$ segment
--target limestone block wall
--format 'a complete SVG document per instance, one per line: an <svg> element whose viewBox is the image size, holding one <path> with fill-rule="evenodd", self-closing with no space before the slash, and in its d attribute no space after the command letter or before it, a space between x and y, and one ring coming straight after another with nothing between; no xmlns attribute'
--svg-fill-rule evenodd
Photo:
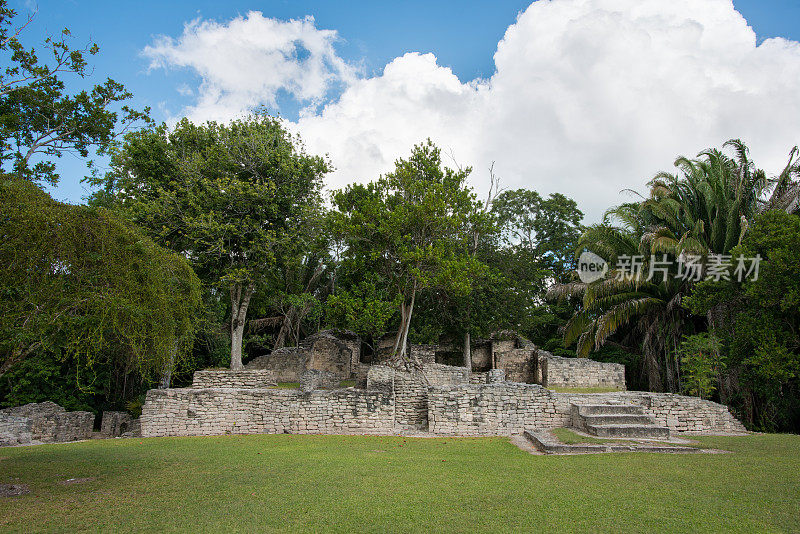
<svg viewBox="0 0 800 534"><path fill-rule="evenodd" d="M274 379L279 382L297 382L307 368L307 364L310 354L301 348L295 347L287 347L272 351L271 353L256 357L245 365L245 370L271 370L274 374Z"/></svg>
<svg viewBox="0 0 800 534"><path fill-rule="evenodd" d="M300 385L300 389L306 392L321 389L337 389L341 381L336 374L329 371L322 371L315 369L310 369L301 376Z"/></svg>
<svg viewBox="0 0 800 534"><path fill-rule="evenodd" d="M459 367L433 363L423 365L423 371L427 380L428 385L435 386L439 385L460 384L465 384L470 382L470 371L465 367Z"/></svg>
<svg viewBox="0 0 800 534"><path fill-rule="evenodd" d="M30 443L32 440L32 422L30 418L0 413L0 446L6 446Z"/></svg>
<svg viewBox="0 0 800 534"><path fill-rule="evenodd" d="M130 430L132 418L128 413L116 411L104 411L102 415L101 429L101 433L106 436L113 437L118 437Z"/></svg>
<svg viewBox="0 0 800 534"><path fill-rule="evenodd" d="M298 390L280 389L207 389L184 388L178 389L152 390L148 391L140 422L143 437L267 433L362 434L387 434L393 431L393 411L392 394L387 392L345 389L304 393Z"/></svg>
<svg viewBox="0 0 800 534"><path fill-rule="evenodd" d="M651 416L658 425L667 427L673 432L738 432L745 431L745 427L733 415L727 406L699 398L668 393L632 392L593 394L580 394L552 393L559 413L563 413L572 404L578 405L608 403L632 404L642 407L645 414ZM566 419L564 424L570 424L570 420Z"/></svg>
<svg viewBox="0 0 800 534"><path fill-rule="evenodd" d="M492 360L491 345L488 343L482 343L471 347L471 355L472 369L478 371L482 371L490 369L492 364Z"/></svg>
<svg viewBox="0 0 800 534"><path fill-rule="evenodd" d="M412 357L423 363L435 363L436 352L438 345L411 344L409 348L410 353Z"/></svg>
<svg viewBox="0 0 800 534"><path fill-rule="evenodd" d="M555 356L543 351L539 355L538 362L541 369L539 382L546 387L598 387L615 388L621 390L626 389L624 364L599 362L586 358L567 358Z"/></svg>
<svg viewBox="0 0 800 534"><path fill-rule="evenodd" d="M493 383L435 387L429 389L428 399L429 409L428 419L430 432L437 434L472 436L483 436L506 435L521 432L527 428L562 426L563 417L557 413L549 391L539 385L516 383Z"/></svg>
<svg viewBox="0 0 800 534"><path fill-rule="evenodd" d="M495 353L495 368L504 370L509 381L524 383L533 383L535 379L536 355L536 350L529 348L517 348ZM504 341L494 343L513 343Z"/></svg>
<svg viewBox="0 0 800 534"><path fill-rule="evenodd" d="M206 370L196 371L193 376L192 388L261 388L273 385L277 382L276 371L260 369L246 369L237 371L231 370Z"/></svg>
<svg viewBox="0 0 800 534"><path fill-rule="evenodd" d="M367 390L350 388L327 391L304 392L297 390L233 387L168 389L149 391L140 421L143 436L163 436L264 433L389 434L412 429L427 429L434 434L476 436L510 435L527 429L570 426L572 406L576 404L631 404L639 406L658 423L676 432L693 431L740 431L744 429L725 406L696 398L670 394L639 392L619 392L599 394L580 394L558 393L538 385L503 381L503 370L493 370L477 377L464 376L465 369L438 365L408 372L398 371L386 365L374 365L367 370ZM430 385L422 376L423 372L442 384Z"/></svg>
<svg viewBox="0 0 800 534"><path fill-rule="evenodd" d="M309 358L306 364L306 369L323 371L332 373L343 379L350 378L351 372L353 355L351 349L344 343L332 337L319 334L312 339L304 341L304 345L310 354Z"/></svg>
<svg viewBox="0 0 800 534"><path fill-rule="evenodd" d="M50 401L39 403L33 403L22 406L0 410L0 419L13 418L22 418L30 421L30 441L49 442L64 442L90 438L93 428L95 416L90 412L77 411L73 412L68 412L62 407ZM19 423L8 419L7 430L12 430L12 427L19 428ZM25 432L28 433L27 426Z"/></svg>
<svg viewBox="0 0 800 534"><path fill-rule="evenodd" d="M428 392L429 432L439 434L479 436L516 434L527 428L549 428L570 426L572 404L590 404L617 403L638 405L659 424L675 432L696 431L728 432L745 430L743 425L735 419L726 406L706 400L672 394L641 392L627 392L596 394L570 394L554 392L535 384L505 383L491 383L454 386L431 387Z"/></svg>

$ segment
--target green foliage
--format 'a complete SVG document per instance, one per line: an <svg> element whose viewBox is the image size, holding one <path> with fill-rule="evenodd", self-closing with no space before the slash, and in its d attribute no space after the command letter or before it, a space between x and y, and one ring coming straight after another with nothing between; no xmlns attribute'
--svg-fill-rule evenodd
<svg viewBox="0 0 800 534"><path fill-rule="evenodd" d="M378 288L376 281L370 277L370 273L364 273L364 279L350 287L341 289L328 298L326 304L327 321L332 325L350 329L365 338L376 338L387 332L389 323L401 302L401 295L390 297L384 288Z"/></svg>
<svg viewBox="0 0 800 534"><path fill-rule="evenodd" d="M689 394L706 399L716 390L716 384L724 367L720 359L720 354L722 347L720 342L713 334L701 333L685 337L678 348L678 353L681 359L684 390Z"/></svg>
<svg viewBox="0 0 800 534"><path fill-rule="evenodd" d="M722 147L732 150L732 156L713 149L703 151L694 159L679 157L675 163L679 173L660 173L649 182L650 194L640 202L627 203L608 211L602 224L589 227L579 240L576 256L585 250L599 254L612 264L606 279L587 284L574 282L558 285L551 289L549 297L579 299L581 303L564 330L565 346L575 343L578 355L587 355L613 339L643 354L650 389L677 391L680 373L680 361L675 358L675 347L683 334L706 328L701 321L687 313L681 304L692 292L696 282L689 278L678 278L679 259L688 255L700 256L701 277L707 273L708 255L713 254L737 254L737 246L748 232L748 226L762 209L771 202L766 196L771 183L749 158L747 147L740 140L730 140ZM696 294L695 313L702 298L713 331L722 306L731 295ZM612 269L622 255L644 257L640 275L623 279L624 273ZM798 172L794 150L788 166L776 182L790 194ZM656 272L652 279L648 280L652 256L666 260L670 266L666 274Z"/></svg>
<svg viewBox="0 0 800 534"><path fill-rule="evenodd" d="M104 83L71 95L66 92L62 76L71 74L84 79L90 72L86 58L98 53L99 47L92 42L82 49L70 47L70 30L64 29L58 37L48 37L38 50L25 48L19 39L26 23L17 30L13 29L15 12L7 8L7 1L1 0L0 5L0 52L7 56L4 62L6 66L0 77L0 164L11 163L10 169L18 178L55 184L59 178L53 158L59 158L66 153L87 157L92 148L102 155L110 148L117 136L138 121L149 121L148 110L138 112L124 105L111 109L133 96L122 85L108 78ZM42 51L46 59L39 58Z"/></svg>
<svg viewBox="0 0 800 534"><path fill-rule="evenodd" d="M185 260L159 247L135 229L105 210L61 204L28 182L4 178L0 182L0 260L4 266L0 278L0 374L34 353L53 353L61 359L75 362L78 383L90 386L89 370L105 365L115 368L136 369L144 376L160 373L169 361L182 358L192 343L200 297L199 281Z"/></svg>
<svg viewBox="0 0 800 534"><path fill-rule="evenodd" d="M165 125L127 134L124 145L112 153L112 171L96 183L104 185L104 191L95 197L94 202L111 206L142 226L156 242L186 255L207 287L230 292L231 366L240 368L243 330L250 299L256 290L275 287L280 280L281 268L309 253L310 227L319 214L321 178L330 168L322 158L305 154L299 141L286 131L279 120L262 113L224 125L212 122L197 126L184 119L169 131Z"/></svg>
<svg viewBox="0 0 800 534"><path fill-rule="evenodd" d="M726 348L724 362L738 378L730 392L726 392L744 415L746 423L754 428L766 430L797 430L800 426L800 400L797 395L800 384L800 222L800 216L780 211L768 211L758 216L738 247L732 250L733 255L760 256L758 278L752 277L741 282L734 279L720 282L706 281L699 283L685 304L695 314L713 314L717 317L715 333L723 339Z"/></svg>
<svg viewBox="0 0 800 534"><path fill-rule="evenodd" d="M522 189L502 191L492 203L492 213L496 216L505 241L525 251L531 263L545 268L556 280L560 280L574 265L573 255L583 229L581 222L583 214L577 207L576 202L557 192L544 199L535 191Z"/></svg>
<svg viewBox="0 0 800 534"><path fill-rule="evenodd" d="M473 290L473 281L486 267L469 252L469 239L475 226L481 223L483 212L472 191L465 184L470 169L456 171L442 166L440 150L429 142L415 146L409 159L398 160L394 171L368 185L352 185L333 194L333 202L336 210L331 217L334 234L343 245L343 264L346 276L356 281L362 272L372 272L386 289L386 293L372 291L369 283L354 291L361 302L346 294L345 301L334 299L334 303L346 310L347 306L371 310L371 314L363 328L375 329L381 326L389 303L399 302L400 324L396 346L398 355L405 356L405 345L417 296L420 291L440 290L451 295L467 295Z"/></svg>
<svg viewBox="0 0 800 534"><path fill-rule="evenodd" d="M42 352L33 355L11 367L9 371L0 377L0 406L17 406L35 402L52 401L71 411L76 410L99 412L98 407L105 404L103 386L107 384L108 370L105 366L97 366L92 370L82 369L91 374L91 378L78 376L79 368L75 361L66 361L49 352ZM76 388L76 383L82 386Z"/></svg>

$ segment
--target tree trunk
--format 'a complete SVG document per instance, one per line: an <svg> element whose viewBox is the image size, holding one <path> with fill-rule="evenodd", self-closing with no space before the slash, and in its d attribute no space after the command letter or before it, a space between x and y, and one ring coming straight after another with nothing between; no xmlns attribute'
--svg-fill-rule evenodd
<svg viewBox="0 0 800 534"><path fill-rule="evenodd" d="M463 356L464 366L471 372L471 336L470 332L466 332L464 336Z"/></svg>
<svg viewBox="0 0 800 534"><path fill-rule="evenodd" d="M394 358L401 360L407 356L407 341L411 318L413 311L417 286L416 280L413 285L410 303L407 306L405 302L401 303L401 322L395 342L393 353Z"/></svg>
<svg viewBox="0 0 800 534"><path fill-rule="evenodd" d="M659 392L663 391L663 384L660 373L660 369L658 363L658 358L648 350L644 350L645 360L645 366L647 374L649 390L653 392Z"/></svg>
<svg viewBox="0 0 800 534"><path fill-rule="evenodd" d="M235 284L230 288L231 297L231 370L240 370L243 368L242 361L243 335L246 318L247 309L255 287L251 283L244 289L241 284Z"/></svg>
<svg viewBox="0 0 800 534"><path fill-rule="evenodd" d="M164 367L161 376L159 384L159 389L169 389L171 382L171 376L173 371L180 339L176 336L174 340L172 349L170 351L169 358Z"/></svg>

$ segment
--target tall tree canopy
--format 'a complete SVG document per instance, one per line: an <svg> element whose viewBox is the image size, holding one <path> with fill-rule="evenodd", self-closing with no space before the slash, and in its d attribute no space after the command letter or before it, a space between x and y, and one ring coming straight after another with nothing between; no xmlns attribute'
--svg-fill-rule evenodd
<svg viewBox="0 0 800 534"><path fill-rule="evenodd" d="M55 201L31 183L17 179L1 178L0 183L0 277L0 376L35 352L53 352L62 359L78 360L81 368L90 368L96 363L110 363L118 367L135 368L143 375L158 374L184 355L191 346L200 298L200 283L185 259L156 245L138 230L106 210L63 204Z"/></svg>
<svg viewBox="0 0 800 534"><path fill-rule="evenodd" d="M71 75L83 78L89 74L87 56L98 54L98 44L90 43L83 48L73 48L70 44L70 32L65 28L57 38L49 37L42 43L38 53L34 48L27 48L20 42L25 29L32 20L20 21L15 19L15 11L8 8L6 0L0 0L0 55L5 56L5 68L0 74L0 163L6 171L28 180L56 184L59 178L53 158L59 158L65 153L73 153L85 158L93 148L100 154L107 152L116 137L138 121L148 121L148 109L141 112L120 104L133 96L123 86L110 78L90 89L71 94L67 91L63 77Z"/></svg>
<svg viewBox="0 0 800 534"><path fill-rule="evenodd" d="M224 125L211 122L197 126L184 119L170 131L165 125L126 134L124 146L112 153L112 170L103 179L104 188L95 201L113 206L144 228L158 243L180 252L190 259L198 274L210 288L227 290L230 301L231 369L242 368L242 342L248 307L254 291L268 287L275 276L275 265L285 263L288 257L304 256L308 226L317 216L321 201L319 192L323 175L330 170L324 158L307 155L300 142L285 130L279 120L263 113Z"/></svg>
<svg viewBox="0 0 800 534"><path fill-rule="evenodd" d="M429 140L413 148L410 158L397 160L394 171L367 185L353 185L334 194L334 226L336 234L344 244L343 261L347 266L368 274L353 295L353 299L361 298L361 304L378 319L385 318L386 304L393 303L399 307L399 326L394 346L394 355L399 359L405 358L409 329L418 294L424 289L441 288L453 293L467 294L471 291L473 278L484 267L470 252L472 229L484 212L465 181L471 169L456 171L442 166L440 150Z"/></svg>

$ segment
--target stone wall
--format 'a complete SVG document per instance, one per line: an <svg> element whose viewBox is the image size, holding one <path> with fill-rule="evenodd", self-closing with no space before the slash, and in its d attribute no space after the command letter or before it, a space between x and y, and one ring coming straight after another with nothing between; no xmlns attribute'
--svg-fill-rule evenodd
<svg viewBox="0 0 800 534"><path fill-rule="evenodd" d="M435 363L436 354L438 345L412 344L409 348L411 357L414 358L423 363Z"/></svg>
<svg viewBox="0 0 800 534"><path fill-rule="evenodd" d="M629 391L629 392L594 394L579 394L553 393L559 413L562 413L574 404L579 405L603 403L620 403L640 406L646 415L652 417L657 425L666 427L675 432L701 432L705 431L724 432L738 432L745 431L744 426L733 416L728 408L724 405L700 398L667 393L658 393ZM567 419L564 424L572 423Z"/></svg>
<svg viewBox="0 0 800 534"><path fill-rule="evenodd" d="M599 362L586 358L567 358L555 356L544 351L540 351L538 362L540 369L539 376L539 382L546 387L566 387L585 388L594 387L613 388L621 390L626 389L624 364Z"/></svg>
<svg viewBox="0 0 800 534"><path fill-rule="evenodd" d="M18 445L31 443L32 439L32 422L30 418L5 414L0 413L0 446Z"/></svg>
<svg viewBox="0 0 800 534"><path fill-rule="evenodd" d="M495 353L495 368L500 369L505 371L507 379L512 382L531 383L535 381L536 349L524 348L516 348L500 352ZM494 342L495 344L500 343L512 343L514 342Z"/></svg>
<svg viewBox="0 0 800 534"><path fill-rule="evenodd" d="M130 430L132 418L128 413L115 411L106 411L102 413L101 432L104 436L113 437L118 437Z"/></svg>
<svg viewBox="0 0 800 534"><path fill-rule="evenodd" d="M14 431L14 429L23 429L23 434L15 436L6 436L3 440L28 440L22 442L63 442L87 439L91 436L95 417L93 413L80 411L68 412L62 407L50 401L39 403L33 403L18 407L8 408L0 410L0 421L7 421L1 425L7 431ZM30 426L24 425L25 429L16 418L26 419L30 422ZM30 431L30 438L26 435Z"/></svg>
<svg viewBox="0 0 800 534"><path fill-rule="evenodd" d="M304 372L308 370L317 370L332 373L341 379L347 379L353 377L359 364L360 354L360 340L354 333L340 332L342 339L337 336L337 331L327 330L318 332L302 341L298 347L286 347L274 350L270 353L256 357L245 365L245 370L269 370L273 372L275 381L284 382L299 382Z"/></svg>
<svg viewBox="0 0 800 534"><path fill-rule="evenodd" d="M253 369L246 369L237 371L229 370L206 370L196 371L193 376L192 388L261 388L273 385L277 382L276 377L276 372L271 370Z"/></svg>
<svg viewBox="0 0 800 534"><path fill-rule="evenodd" d="M429 389L428 399L429 411L428 417L429 431L436 434L474 436L508 435L521 432L526 428L563 426L559 424L563 419L556 412L554 404L550 398L550 392L539 385L508 382L509 383L476 384L453 386L434 387Z"/></svg>
<svg viewBox="0 0 800 534"><path fill-rule="evenodd" d="M310 355L300 347L287 347L272 351L271 353L256 357L245 365L245 370L268 370L274 373L274 379L278 382L298 382L303 373L307 370L307 363Z"/></svg>
<svg viewBox="0 0 800 534"><path fill-rule="evenodd" d="M301 347L309 353L309 357L306 363L306 370L317 370L332 373L342 379L351 378L353 352L346 343L338 339L331 333L325 330L309 337L301 343Z"/></svg>
<svg viewBox="0 0 800 534"><path fill-rule="evenodd" d="M465 384L470 382L470 371L465 367L459 367L433 363L423 365L423 371L427 380L427 384L431 386L457 384Z"/></svg>
<svg viewBox="0 0 800 534"><path fill-rule="evenodd" d="M675 432L694 431L698 432L707 431L720 432L743 431L744 427L732 415L726 406L697 398L671 394L640 392L627 392L596 394L570 394L554 392L535 384L504 383L436 387L430 388L428 393L429 419L429 432L441 434L481 436L490 435L504 435L521 432L525 429L571 426L571 404L591 404L614 403L631 404L639 406L659 424Z"/></svg>
<svg viewBox="0 0 800 534"><path fill-rule="evenodd" d="M205 389L183 388L178 389L152 390L148 391L141 418L141 432L144 437L203 435L270 433L331 434L392 434L394 409L391 392L345 389L304 393L298 390L282 389Z"/></svg>
<svg viewBox="0 0 800 534"><path fill-rule="evenodd" d="M490 369L492 364L492 358L491 345L488 343L480 343L471 347L471 357L472 369L476 371L484 371Z"/></svg>
<svg viewBox="0 0 800 534"><path fill-rule="evenodd" d="M631 404L639 406L659 424L676 432L693 431L740 431L744 429L724 405L691 397L669 394L638 392L620 392L597 394L556 393L539 385L503 381L503 370L493 370L477 376L467 377L466 369L429 363L422 370L398 371L386 365L369 366L366 379L367 390L349 388L330 391L303 392L298 390L255 388L196 388L153 390L149 391L140 421L143 436L235 434L258 433L389 434L410 430L427 430L435 434L477 436L507 435L528 429L570 426L572 406L576 404Z"/></svg>
<svg viewBox="0 0 800 534"><path fill-rule="evenodd" d="M341 381L336 374L328 371L323 371L315 369L309 369L301 376L300 385L300 389L305 392L307 392L319 389L337 389Z"/></svg>

